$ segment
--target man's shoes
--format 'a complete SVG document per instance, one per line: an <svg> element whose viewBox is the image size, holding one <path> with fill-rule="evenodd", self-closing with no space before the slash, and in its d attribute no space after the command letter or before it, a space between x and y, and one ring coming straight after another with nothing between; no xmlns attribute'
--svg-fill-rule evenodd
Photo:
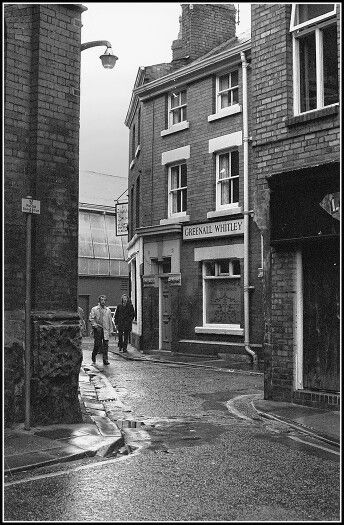
<svg viewBox="0 0 344 525"><path fill-rule="evenodd" d="M103 364L105 365L109 365L111 364L107 361L104 361Z"/></svg>

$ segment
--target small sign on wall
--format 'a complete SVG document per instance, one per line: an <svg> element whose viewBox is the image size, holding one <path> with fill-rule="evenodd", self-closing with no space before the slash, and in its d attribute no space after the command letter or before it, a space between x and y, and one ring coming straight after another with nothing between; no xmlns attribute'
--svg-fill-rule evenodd
<svg viewBox="0 0 344 525"><path fill-rule="evenodd" d="M31 198L22 198L22 211L23 213L27 213L40 214L40 202L39 200L35 200Z"/></svg>
<svg viewBox="0 0 344 525"><path fill-rule="evenodd" d="M115 207L116 207L116 235L119 236L128 235L128 204L127 202L125 203L117 203Z"/></svg>

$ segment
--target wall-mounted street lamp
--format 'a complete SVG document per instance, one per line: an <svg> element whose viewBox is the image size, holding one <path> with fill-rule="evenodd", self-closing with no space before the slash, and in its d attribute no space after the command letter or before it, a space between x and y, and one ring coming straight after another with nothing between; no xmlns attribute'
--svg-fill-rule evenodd
<svg viewBox="0 0 344 525"><path fill-rule="evenodd" d="M102 62L103 67L107 69L112 69L115 65L115 64L118 59L118 57L113 54L112 50L112 46L110 42L105 40L101 40L97 41L93 41L81 44L81 51L82 51L89 48L99 46L106 46L106 49L103 55L99 56Z"/></svg>

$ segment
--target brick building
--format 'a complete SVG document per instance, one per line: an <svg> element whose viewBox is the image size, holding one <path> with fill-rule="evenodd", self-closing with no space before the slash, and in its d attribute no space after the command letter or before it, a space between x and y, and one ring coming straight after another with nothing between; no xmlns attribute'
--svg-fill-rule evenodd
<svg viewBox="0 0 344 525"><path fill-rule="evenodd" d="M78 397L78 378L82 357L77 309L78 261L78 191L79 169L79 110L81 14L85 8L80 4L23 4L4 5L4 265L4 342L5 416L6 424L24 420L23 372L24 362L26 275L26 215L22 211L22 199L29 195L40 202L40 214L32 217L31 328L31 423L72 422L82 421Z"/></svg>
<svg viewBox="0 0 344 525"><path fill-rule="evenodd" d="M257 362L261 354L263 335L261 236L251 209L254 191L250 166L251 150L250 140L251 124L248 113L252 91L250 67L251 45L249 35L236 36L236 11L233 4L183 4L178 38L172 43L172 62L139 68L125 124L130 128L129 205L129 257L132 299L137 312L132 334L132 344L141 349L156 349L193 354L231 354L238 359Z"/></svg>
<svg viewBox="0 0 344 525"><path fill-rule="evenodd" d="M339 333L340 293L339 287L340 169L339 75L340 71L340 4L313 4L252 4L251 12L252 34L252 124L252 170L257 176L257 189L253 206L258 225L263 235L264 247L265 381L265 398L303 404L338 408L339 398L340 348Z"/></svg>

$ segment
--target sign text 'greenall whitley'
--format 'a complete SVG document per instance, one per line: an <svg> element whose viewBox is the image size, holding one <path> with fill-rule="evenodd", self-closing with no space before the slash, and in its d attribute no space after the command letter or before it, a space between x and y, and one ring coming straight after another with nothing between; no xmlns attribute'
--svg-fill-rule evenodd
<svg viewBox="0 0 344 525"><path fill-rule="evenodd" d="M232 235L243 235L243 219L237 219L233 220L223 221L193 225L183 226L183 240L191 240L203 238L208 238Z"/></svg>

